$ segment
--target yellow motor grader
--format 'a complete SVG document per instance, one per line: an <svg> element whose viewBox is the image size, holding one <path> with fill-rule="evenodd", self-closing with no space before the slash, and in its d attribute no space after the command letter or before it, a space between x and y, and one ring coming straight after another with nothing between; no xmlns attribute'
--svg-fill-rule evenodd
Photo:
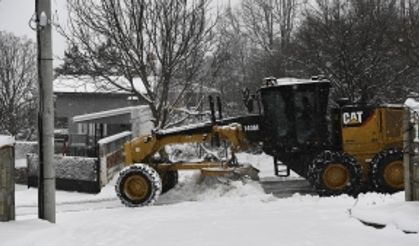
<svg viewBox="0 0 419 246"><path fill-rule="evenodd" d="M396 192L404 189L404 177L402 159L402 123L403 107L399 105L383 105L375 106L354 104L341 100L338 107L328 107L330 82L323 79L283 79L267 78L255 97L246 92L244 98L250 112L254 109L253 104L258 104L258 113L235 118L215 119L214 102L210 100L212 116L211 121L185 127L154 131L151 135L138 137L124 145L125 161L126 166L120 173L115 187L118 196L125 205L132 207L150 205L155 202L161 192L165 192L176 186L179 170L201 170L202 175L232 177L249 176L256 179L258 170L249 165L240 165L233 154L244 150L253 143L261 143L264 152L272 156L274 161L274 173L278 176L289 176L291 170L308 180L320 195L336 195L345 194L356 195L362 191ZM152 156L167 145L211 141L226 140L230 142L231 158L226 161L183 162L156 161ZM221 102L217 101L219 114L221 115Z"/></svg>

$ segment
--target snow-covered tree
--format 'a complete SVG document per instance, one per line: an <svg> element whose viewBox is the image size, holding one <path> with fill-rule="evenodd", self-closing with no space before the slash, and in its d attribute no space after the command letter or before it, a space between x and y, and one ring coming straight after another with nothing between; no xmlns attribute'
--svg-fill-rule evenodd
<svg viewBox="0 0 419 246"><path fill-rule="evenodd" d="M16 37L12 34L4 32L0 32L0 120L0 132L7 133L12 135L25 134L20 137L29 137L35 128L36 120L36 83L37 79L36 64L36 53L35 44L31 41L25 38ZM23 132L27 130L26 134Z"/></svg>
<svg viewBox="0 0 419 246"><path fill-rule="evenodd" d="M243 0L240 7L241 11L241 17L243 24L243 30L247 37L252 41L252 45L255 55L253 59L258 69L266 74L262 76L288 76L288 59L290 55L291 48L292 34L295 29L296 23L296 18L302 1L298 0Z"/></svg>
<svg viewBox="0 0 419 246"><path fill-rule="evenodd" d="M368 103L383 101L388 101L392 102L403 97L409 87L405 82L418 70L406 63L405 58L396 48L386 34L392 29L393 22L397 19L397 9L394 1L389 0L379 1L368 1L360 0L342 1L336 0L330 1L318 0L316 5L311 7L305 11L303 21L297 32L296 39L299 54L298 61L302 68L308 75L322 74L331 80L336 97L348 97L353 101Z"/></svg>
<svg viewBox="0 0 419 246"><path fill-rule="evenodd" d="M204 63L204 58L209 48L209 43L213 21L208 18L208 0L197 0L193 1L177 0L172 1L158 0L145 0L133 1L127 0L115 1L111 0L93 1L74 0L68 2L70 19L69 28L63 33L72 47L77 47L78 51L85 60L91 75L104 77L119 88L136 94L147 102L152 112L156 127L163 128L169 124L171 117L179 105L186 90L199 76L200 69ZM123 76L130 81L130 85L117 84L110 78L111 74ZM140 77L146 89L146 93L141 93L134 85L135 77ZM176 90L176 97L171 97L169 91Z"/></svg>

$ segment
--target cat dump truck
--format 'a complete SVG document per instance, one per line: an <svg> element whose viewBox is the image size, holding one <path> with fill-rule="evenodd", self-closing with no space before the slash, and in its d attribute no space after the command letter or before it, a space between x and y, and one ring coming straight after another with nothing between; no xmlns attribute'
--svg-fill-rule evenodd
<svg viewBox="0 0 419 246"><path fill-rule="evenodd" d="M256 179L258 170L249 165L238 164L234 154L256 143L261 144L264 152L273 157L275 176L289 176L291 170L308 180L321 196L346 194L355 195L363 191L396 192L404 189L402 154L402 123L403 107L399 105L363 105L350 103L346 100L340 100L335 108L329 105L329 97L330 81L322 79L297 79L287 78L283 79L267 78L255 96L244 92L244 101L250 111L258 111L241 117L215 120L214 105L211 101L212 120L206 123L179 128L156 131L150 135L136 138L124 145L126 167L121 171L116 184L117 195L126 206L141 206L153 204L161 192L165 192L176 186L179 170L201 170L202 175L231 177L248 176ZM207 161L190 163L186 162L173 163L153 160L153 155L167 145L211 141L227 140L230 144L232 156L228 161Z"/></svg>

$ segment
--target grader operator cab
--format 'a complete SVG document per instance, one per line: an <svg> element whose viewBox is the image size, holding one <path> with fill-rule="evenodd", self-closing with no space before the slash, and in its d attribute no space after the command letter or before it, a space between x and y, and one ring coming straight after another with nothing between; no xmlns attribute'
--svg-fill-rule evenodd
<svg viewBox="0 0 419 246"><path fill-rule="evenodd" d="M328 107L330 82L322 79L310 79L308 80L267 78L260 89L258 96L249 97L249 93L245 96L246 105L251 105L250 98L257 101L259 110L258 114L252 114L240 117L215 120L214 103L210 102L212 114L212 121L186 127L156 131L151 135L136 138L124 145L126 167L121 171L116 184L116 193L126 206L141 206L153 204L161 192L165 192L176 186L178 170L201 170L202 175L236 177L245 175L256 179L258 170L249 165L240 165L233 154L244 150L253 143L262 143L264 152L274 157L274 173L279 176L288 176L292 170L309 181L320 195L335 195L344 194L357 195L360 191L374 190L382 192L395 192L404 189L402 155L402 106L391 105L375 106L358 105L341 102L338 108ZM195 163L184 162L172 163L168 161L153 161L153 155L167 145L175 144L212 141L222 139L229 141L232 155L230 159L225 161L206 161ZM219 113L222 105L218 100Z"/></svg>

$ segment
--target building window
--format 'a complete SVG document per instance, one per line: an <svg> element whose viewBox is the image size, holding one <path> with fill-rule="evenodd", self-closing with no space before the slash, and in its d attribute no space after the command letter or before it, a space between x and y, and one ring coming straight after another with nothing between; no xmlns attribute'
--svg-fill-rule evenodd
<svg viewBox="0 0 419 246"><path fill-rule="evenodd" d="M88 130L87 124L83 123L78 123L77 126L77 134L85 134L83 135L87 134L87 130Z"/></svg>

